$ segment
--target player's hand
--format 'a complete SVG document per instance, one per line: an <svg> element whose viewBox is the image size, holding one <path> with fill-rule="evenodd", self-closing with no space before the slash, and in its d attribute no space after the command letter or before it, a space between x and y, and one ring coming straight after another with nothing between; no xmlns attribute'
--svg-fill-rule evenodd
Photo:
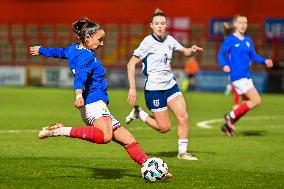
<svg viewBox="0 0 284 189"><path fill-rule="evenodd" d="M75 107L78 108L85 106L84 105L84 100L81 96L80 98L76 99L74 103Z"/></svg>
<svg viewBox="0 0 284 189"><path fill-rule="evenodd" d="M227 73L231 72L230 71L230 67L227 65L226 64L223 68L223 71Z"/></svg>
<svg viewBox="0 0 284 189"><path fill-rule="evenodd" d="M265 63L268 69L269 68L273 67L273 61L271 59L267 59L266 58Z"/></svg>
<svg viewBox="0 0 284 189"><path fill-rule="evenodd" d="M34 56L39 55L39 48L42 46L32 46L34 47L30 47L30 54Z"/></svg>
<svg viewBox="0 0 284 189"><path fill-rule="evenodd" d="M195 53L195 52L199 51L203 51L203 48L199 47L195 45L194 44L191 48L190 47L191 51Z"/></svg>
<svg viewBox="0 0 284 189"><path fill-rule="evenodd" d="M128 99L127 100L129 104L133 106L134 105L135 105L137 94L136 89L134 88L130 88L129 91L128 95Z"/></svg>

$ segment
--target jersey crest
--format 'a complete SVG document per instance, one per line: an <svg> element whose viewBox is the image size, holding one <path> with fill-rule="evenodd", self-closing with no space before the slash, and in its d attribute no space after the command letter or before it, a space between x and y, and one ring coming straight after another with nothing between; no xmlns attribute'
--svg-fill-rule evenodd
<svg viewBox="0 0 284 189"><path fill-rule="evenodd" d="M159 105L159 99L155 100L153 100L153 105L156 107L160 106Z"/></svg>
<svg viewBox="0 0 284 189"><path fill-rule="evenodd" d="M163 61L166 65L168 60L168 55L166 54L164 54L164 59Z"/></svg>
<svg viewBox="0 0 284 189"><path fill-rule="evenodd" d="M247 40L246 43L246 44L248 48L250 48L250 44Z"/></svg>

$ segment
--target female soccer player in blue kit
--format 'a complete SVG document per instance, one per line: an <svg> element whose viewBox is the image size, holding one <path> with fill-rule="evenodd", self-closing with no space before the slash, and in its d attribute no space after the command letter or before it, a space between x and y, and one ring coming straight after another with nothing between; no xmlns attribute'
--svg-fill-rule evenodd
<svg viewBox="0 0 284 189"><path fill-rule="evenodd" d="M65 127L62 123L58 123L52 126L43 128L37 135L41 139L49 137L64 136L85 140L99 144L104 144L113 140L125 148L132 159L139 164L142 165L148 158L144 151L139 145L132 134L115 119L111 114L107 106L109 100L107 92L107 84L105 78L105 71L103 66L94 53L98 49L102 46L105 36L104 30L97 24L85 18L73 24L73 30L78 36L81 42L72 44L66 48L45 48L38 46L30 47L30 53L33 55L42 55L48 57L54 57L64 59L68 59L68 64L70 69L74 75L75 107L80 109L82 119L87 126L77 127ZM173 176L169 173L166 177L167 179Z"/></svg>
<svg viewBox="0 0 284 189"><path fill-rule="evenodd" d="M242 96L243 102L234 110L232 110L225 115L226 123L220 128L224 133L229 136L233 136L234 134L235 128L234 124L251 109L259 105L261 101L260 96L253 84L250 74L250 65L252 60L257 63L264 64L269 68L273 66L272 60L264 58L256 54L254 46L251 38L245 33L248 25L246 16L236 15L233 20L234 28L234 32L225 39L219 51L218 56L218 61L224 72L229 73L232 84L240 95Z"/></svg>
<svg viewBox="0 0 284 189"><path fill-rule="evenodd" d="M151 21L150 26L154 32L150 35L146 36L137 49L136 49L127 66L128 72L129 87L128 101L130 105L135 105L137 93L135 79L135 70L136 64L142 62L143 66L143 72L146 77L144 92L147 107L151 110L153 117L149 116L140 106L135 106L128 116L126 118L126 123L130 123L133 119L139 119L146 123L153 128L162 133L165 133L169 131L171 126L171 122L167 108L169 107L176 117L178 124L178 158L188 160L196 160L198 159L191 154L187 153L188 139L188 115L186 109L186 104L183 96L178 87L171 69L171 60L173 51L181 51L185 56L189 56L193 53L204 50L203 49L194 45L190 48L185 48L171 36L166 34L167 23L167 19L163 12L159 9L156 9Z"/></svg>

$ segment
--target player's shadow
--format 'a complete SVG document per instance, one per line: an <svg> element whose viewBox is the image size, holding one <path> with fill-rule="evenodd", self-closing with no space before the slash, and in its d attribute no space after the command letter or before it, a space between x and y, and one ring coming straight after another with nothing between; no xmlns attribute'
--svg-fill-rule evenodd
<svg viewBox="0 0 284 189"><path fill-rule="evenodd" d="M241 131L237 134L239 135L246 136L263 136L267 134L267 131L265 131L257 130L259 131L255 130L253 131Z"/></svg>
<svg viewBox="0 0 284 189"><path fill-rule="evenodd" d="M96 168L92 167L74 166L70 166L72 167L81 169L85 169L92 172L92 175L89 177L96 179L119 179L125 177L125 176L130 177L140 177L140 175L138 174L130 174L128 169L110 168Z"/></svg>

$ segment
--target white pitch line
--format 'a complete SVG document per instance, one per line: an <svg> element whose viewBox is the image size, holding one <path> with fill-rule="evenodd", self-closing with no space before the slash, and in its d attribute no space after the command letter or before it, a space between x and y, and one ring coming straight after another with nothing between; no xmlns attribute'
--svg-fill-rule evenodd
<svg viewBox="0 0 284 189"><path fill-rule="evenodd" d="M0 133L21 133L26 132L27 133L34 132L38 132L38 130L34 130L30 129L31 130L0 130Z"/></svg>
<svg viewBox="0 0 284 189"><path fill-rule="evenodd" d="M223 117L222 119L220 118L215 119L208 120L197 122L196 126L204 129L211 129L213 128L212 124L216 123L220 123L224 122L224 121ZM246 117L242 118L242 120L246 120L250 121L257 120L265 120L280 119L284 119L284 116L254 116L252 117Z"/></svg>

